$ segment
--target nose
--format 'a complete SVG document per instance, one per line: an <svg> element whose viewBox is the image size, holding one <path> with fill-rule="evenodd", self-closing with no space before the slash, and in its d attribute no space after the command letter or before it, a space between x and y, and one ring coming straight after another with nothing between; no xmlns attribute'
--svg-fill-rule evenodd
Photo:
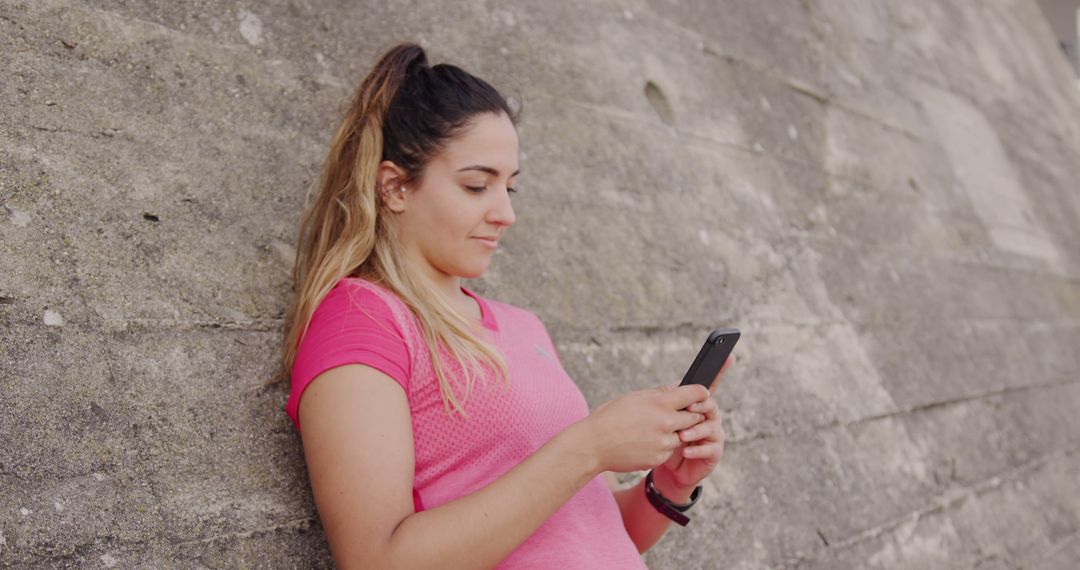
<svg viewBox="0 0 1080 570"><path fill-rule="evenodd" d="M503 225L509 227L515 222L516 218L508 191L493 193L497 196L496 201L488 212L487 221L493 224Z"/></svg>

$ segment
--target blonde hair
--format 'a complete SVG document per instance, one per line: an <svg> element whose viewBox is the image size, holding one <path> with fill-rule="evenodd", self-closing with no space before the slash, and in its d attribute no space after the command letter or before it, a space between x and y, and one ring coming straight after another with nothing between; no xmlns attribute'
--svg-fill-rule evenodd
<svg viewBox="0 0 1080 570"><path fill-rule="evenodd" d="M437 97L441 89L455 88L455 99L463 99L460 74L469 74L451 65L428 67L423 49L413 44L399 44L384 53L360 85L331 144L320 178L318 195L303 216L297 241L297 253L293 270L294 294L286 319L282 350L285 375L290 371L315 309L339 280L345 277L360 277L394 292L416 317L433 364L446 411L468 417L464 405L477 378L485 377L488 371L496 371L506 384L510 378L504 359L495 348L476 334L475 325L455 310L435 290L429 281L409 264L397 239L395 219L384 207L376 176L381 161L396 157L413 181L419 177L423 165L470 117L482 112L491 112L490 92L481 94L478 110L466 106L432 118L436 134L410 132L408 121L386 126L396 97ZM452 385L441 355L443 349L459 367L465 392L460 397ZM494 92L494 88L470 75L471 81ZM407 101L400 105L410 114L415 106ZM407 81L411 84L407 94L399 95ZM448 75L452 81L441 81L436 77ZM389 138L395 148L383 148Z"/></svg>

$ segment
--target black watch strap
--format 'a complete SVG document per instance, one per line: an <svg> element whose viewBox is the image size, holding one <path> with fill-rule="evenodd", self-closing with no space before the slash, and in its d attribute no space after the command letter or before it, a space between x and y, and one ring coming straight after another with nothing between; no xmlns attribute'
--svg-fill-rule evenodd
<svg viewBox="0 0 1080 570"><path fill-rule="evenodd" d="M689 523L690 519L683 513L692 507L698 500L702 492L702 488L699 484L692 492L689 503L678 505L673 503L663 496L656 488L653 481L653 472L651 469L645 479L644 489L646 496L651 504L661 513L680 525L685 526Z"/></svg>

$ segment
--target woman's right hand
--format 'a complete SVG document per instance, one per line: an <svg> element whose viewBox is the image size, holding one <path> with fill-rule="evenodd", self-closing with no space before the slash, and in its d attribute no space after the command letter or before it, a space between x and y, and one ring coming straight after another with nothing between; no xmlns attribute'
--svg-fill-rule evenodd
<svg viewBox="0 0 1080 570"><path fill-rule="evenodd" d="M683 410L691 404L707 400L710 396L708 389L700 385L683 386L665 386L660 388L631 392L601 405L577 425L583 430L602 471L627 472L648 469L665 462L681 444L678 432L691 427L705 420L705 415Z"/></svg>

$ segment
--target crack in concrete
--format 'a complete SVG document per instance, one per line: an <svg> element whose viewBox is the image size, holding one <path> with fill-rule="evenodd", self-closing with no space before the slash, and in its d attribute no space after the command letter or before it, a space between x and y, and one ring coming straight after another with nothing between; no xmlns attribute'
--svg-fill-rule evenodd
<svg viewBox="0 0 1080 570"><path fill-rule="evenodd" d="M186 41L209 50L220 50L220 52L246 54L252 52L246 44L226 41L218 38L210 39L143 18L122 14L116 11L89 6L78 5L74 11L79 11L88 16L101 18L99 21L107 21L139 31L152 30L163 36L180 43ZM63 6L53 5L41 11L55 11L66 8L71 9L70 5Z"/></svg>
<svg viewBox="0 0 1080 570"><path fill-rule="evenodd" d="M912 257L918 260L926 259L961 264L968 266L1011 272L1042 277L1048 276L1067 281L1080 283L1080 274L1074 275L1053 270L1038 271L1028 268L1006 265L999 262L995 263L993 257L986 260L968 257L941 255L922 257ZM838 243L851 247L858 247L869 253L880 254L899 254L912 255L911 249L902 247L870 246L864 243L843 235L832 236L807 232L799 232L790 235L809 241L816 241L827 245L834 246ZM948 216L952 220L977 224L983 223L976 218L964 216L956 212L945 210L937 210L933 213ZM857 180L857 178L844 174L835 175L828 173L830 177L849 180Z"/></svg>
<svg viewBox="0 0 1080 570"><path fill-rule="evenodd" d="M754 71L781 81L796 90L813 98L822 100L825 96L812 86L799 79L788 77L781 71L770 65L748 57L720 51L712 44L707 43L705 36L694 30L685 27L656 13L656 21L674 29L694 41L702 52L707 55L742 65Z"/></svg>
<svg viewBox="0 0 1080 570"><path fill-rule="evenodd" d="M752 145L743 144L736 141L722 139L689 130L684 127L670 127L660 121L622 109L605 105L561 97L555 97L538 94L535 98L543 98L563 104L574 105L593 112L602 113L613 119L618 119L644 125L666 133L676 132L682 138L681 143L685 144L690 148L707 153L716 151L710 147L703 147L690 139L740 151L755 156L763 154L778 158L792 164L808 167L820 167L818 163L787 154L774 151L759 151Z"/></svg>
<svg viewBox="0 0 1080 570"><path fill-rule="evenodd" d="M679 135L695 139L735 150L755 156L766 155L776 158L791 164L809 168L811 167L818 168L819 164L817 162L774 150L761 150L753 145L742 144L737 142L724 140L679 127L675 129ZM686 147L704 152L713 152L716 150L708 147L703 148L690 140L685 140Z"/></svg>
<svg viewBox="0 0 1080 570"><path fill-rule="evenodd" d="M0 470L0 478L5 478L17 481L21 483L33 483L46 482L59 485L73 480L92 477L96 474L108 474L113 472L116 466L113 462L102 462L92 464L86 469L81 469L76 472L45 472L37 465L32 469L28 469L29 475L23 475L12 469ZM13 464L16 469L25 466L27 462L15 464L9 461L9 465Z"/></svg>
<svg viewBox="0 0 1080 570"><path fill-rule="evenodd" d="M952 488L932 499L931 503L904 515L898 516L883 524L861 532L836 544L835 549L839 550L850 547L864 540L878 536L908 521L915 522L926 516L947 511L960 505L970 498L978 498L1001 487L1005 483L1018 480L1057 459L1064 459L1080 452L1080 446L1050 452L1018 466L1011 468L972 484Z"/></svg>
<svg viewBox="0 0 1080 570"><path fill-rule="evenodd" d="M879 126L885 129L904 136L917 143L924 144L927 142L924 137L901 126L893 123L871 112L855 107L831 97L827 97L825 103L843 111L862 118Z"/></svg>
<svg viewBox="0 0 1080 570"><path fill-rule="evenodd" d="M866 417L846 423L845 425L856 425L902 415L922 412L948 406L1000 396L1029 391L1034 391L1080 384L1080 378L1069 379L1021 386L1010 386L980 394L960 397L952 399L926 403L896 411Z"/></svg>
<svg viewBox="0 0 1080 570"><path fill-rule="evenodd" d="M714 328L715 325L685 321L683 322L652 324L633 324L617 325L607 328L605 332L612 333L640 333L648 336L665 333L677 333L692 332L696 333Z"/></svg>
<svg viewBox="0 0 1080 570"><path fill-rule="evenodd" d="M718 51L714 46L706 44L703 36L697 32L686 28L661 16L657 20L693 38L703 46L703 53L738 64L782 83L795 92L813 99L823 105L831 105L839 109L866 119L888 130L893 131L917 142L925 142L924 137L871 112L850 105L797 78L791 77L770 65L746 57ZM827 44L819 27L815 25L811 26L822 48L820 65L824 65L828 52L825 48ZM818 20L812 16L813 6L805 6L812 22L816 24ZM926 78L919 78L932 83ZM781 156L775 152L770 154Z"/></svg>
<svg viewBox="0 0 1080 570"><path fill-rule="evenodd" d="M230 533L172 543L173 547L178 548L198 545L209 544L226 540L233 540L239 538L248 538L276 532L283 530L305 530L309 528L316 522L315 517L309 516L288 521L277 525L244 531Z"/></svg>
<svg viewBox="0 0 1080 570"><path fill-rule="evenodd" d="M95 139L112 138L118 138L115 136L123 130L111 127L106 127L96 132L79 131L60 127L47 127L28 123L25 125L31 129L43 132L68 134L80 137ZM122 137L129 141L134 141L134 137Z"/></svg>
<svg viewBox="0 0 1080 570"><path fill-rule="evenodd" d="M1077 531L1059 541L1051 547L1035 560L1017 565L1022 568L1028 568L1041 567L1053 559L1068 548L1074 543L1080 541L1080 530Z"/></svg>
<svg viewBox="0 0 1080 570"><path fill-rule="evenodd" d="M91 323L66 320L64 326L86 332L135 332L143 330L231 330L265 332L276 331L285 319L277 317L262 317L249 320L203 320L132 318L103 319L104 328L95 326ZM611 326L598 332L604 333L627 334L638 333L648 335L694 333L715 328L715 323L696 323L689 320L674 323L643 324L633 323ZM824 319L812 321L754 319L749 318L742 321L761 326L780 326L820 328L835 326L852 326L867 328L895 327L900 320L864 320ZM964 317L951 319L949 323L971 323L1034 324L1065 328L1074 328L1080 325L1080 321L1061 319L1055 322L1046 317L1030 317L1006 315ZM596 328L582 328L565 325L565 336L596 336ZM10 319L4 322L4 326L49 327L38 320L26 320ZM1080 278L1054 276L1067 281L1080 281ZM917 323L917 318L906 322Z"/></svg>
<svg viewBox="0 0 1080 570"><path fill-rule="evenodd" d="M218 329L266 332L275 330L284 322L283 318L270 317L247 320L194 320L172 319L105 319L104 322L108 327L119 328L126 331L143 329L152 330L213 330Z"/></svg>
<svg viewBox="0 0 1080 570"><path fill-rule="evenodd" d="M784 432L759 432L739 438L727 439L724 445L745 445L760 440L765 440L779 437L804 435L841 427L856 426L867 423L898 417L920 413L931 410L999 396L1004 396L1021 392L1042 390L1080 384L1080 379L1070 378L1069 379L1023 386L1007 387L983 393L927 403L846 421L838 420L820 424L816 424L807 429Z"/></svg>
<svg viewBox="0 0 1080 570"><path fill-rule="evenodd" d="M814 554L798 553L783 563L772 568L797 568L811 562L819 561L823 556L848 549L891 532L905 524L913 525L925 518L938 514L943 514L963 504L971 499L977 499L999 488L1006 483L1018 480L1057 459L1067 459L1080 451L1080 446L1067 449L1052 451L1025 463L1002 471L997 474L972 484L953 487L931 498L929 502L907 513L894 517L883 523L857 533L848 538L832 542L831 546L817 548ZM1078 535L1074 535L1068 541L1075 540ZM1068 547L1067 542L1059 548Z"/></svg>
<svg viewBox="0 0 1080 570"><path fill-rule="evenodd" d="M93 323L73 321L65 321L64 327L88 333L101 332L179 331L218 330L268 332L276 332L285 319L272 317L255 319L245 321L235 320L214 321L210 320L156 319L104 319L99 322L106 326L97 326ZM6 327L17 326L43 328L53 328L37 320L30 321L10 319L4 322Z"/></svg>
<svg viewBox="0 0 1080 570"><path fill-rule="evenodd" d="M853 326L866 329L887 328L894 331L898 324L917 324L924 322L916 318L905 320L898 318L875 320L824 319L814 320L794 320L745 318L738 319L744 326L744 330L750 330L761 327L821 328ZM687 321L671 324L635 324L617 325L598 331L594 328L576 327L569 325L562 325L560 330L564 331L560 337L587 339L600 333L618 333L625 334L641 333L647 335L668 334L683 334L688 331L695 334L715 328L715 323L697 323ZM1069 319L1050 320L1045 317L997 316L990 315L956 318L945 322L949 324L963 323L968 324L979 324L992 323L1048 326L1063 329L1080 327L1080 322ZM589 343L585 340L561 342L555 344L570 346ZM942 320L935 320L935 324L942 325Z"/></svg>
<svg viewBox="0 0 1080 570"><path fill-rule="evenodd" d="M142 540L130 541L120 540L113 536L97 537L93 542L72 545L70 552L58 553L44 550L38 546L28 550L32 557L41 556L42 560L50 566L57 562L66 561L85 561L85 559L93 549L103 547L107 550L121 550L125 547L146 545L147 541Z"/></svg>
<svg viewBox="0 0 1080 570"><path fill-rule="evenodd" d="M27 126L35 130L52 133L59 132L73 134L81 134L74 131L69 130L57 127L45 127L32 124L28 124Z"/></svg>

